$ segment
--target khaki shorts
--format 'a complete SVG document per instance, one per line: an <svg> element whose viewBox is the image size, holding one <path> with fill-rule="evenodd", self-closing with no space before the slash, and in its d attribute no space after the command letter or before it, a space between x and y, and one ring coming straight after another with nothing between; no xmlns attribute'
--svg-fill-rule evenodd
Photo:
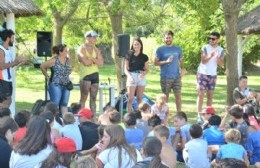
<svg viewBox="0 0 260 168"><path fill-rule="evenodd" d="M171 92L171 88L172 89L174 93L181 93L181 85L182 87L181 77L176 77L178 78L166 79L161 79L160 82L162 91L164 94L168 94Z"/></svg>

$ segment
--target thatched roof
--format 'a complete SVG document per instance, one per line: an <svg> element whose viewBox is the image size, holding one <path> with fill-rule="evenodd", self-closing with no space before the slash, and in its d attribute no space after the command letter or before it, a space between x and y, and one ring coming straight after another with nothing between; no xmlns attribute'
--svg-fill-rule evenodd
<svg viewBox="0 0 260 168"><path fill-rule="evenodd" d="M41 11L32 1L33 0L0 0L0 14L7 13L14 13L15 15L15 17L27 16L36 15L44 15L44 12Z"/></svg>
<svg viewBox="0 0 260 168"><path fill-rule="evenodd" d="M247 34L245 35L252 34L260 34L260 6L257 6L257 7L250 11L244 15L238 18L238 34Z"/></svg>

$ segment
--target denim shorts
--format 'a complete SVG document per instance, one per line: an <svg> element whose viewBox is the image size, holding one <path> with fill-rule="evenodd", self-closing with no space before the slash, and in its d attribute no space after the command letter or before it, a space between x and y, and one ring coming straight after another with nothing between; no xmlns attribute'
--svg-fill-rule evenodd
<svg viewBox="0 0 260 168"><path fill-rule="evenodd" d="M145 74L144 76L141 80L137 77L141 74L137 72L130 72L131 76L134 78L134 82L130 82L129 78L127 78L127 82L126 83L127 87L130 86L146 86L146 78Z"/></svg>
<svg viewBox="0 0 260 168"><path fill-rule="evenodd" d="M217 76L215 75L209 75L201 74L197 74L197 90L214 90L216 85Z"/></svg>
<svg viewBox="0 0 260 168"><path fill-rule="evenodd" d="M66 107L68 103L70 94L70 91L64 86L63 86L50 82L48 86L49 96L50 94L50 100L58 106L61 106L59 105Z"/></svg>

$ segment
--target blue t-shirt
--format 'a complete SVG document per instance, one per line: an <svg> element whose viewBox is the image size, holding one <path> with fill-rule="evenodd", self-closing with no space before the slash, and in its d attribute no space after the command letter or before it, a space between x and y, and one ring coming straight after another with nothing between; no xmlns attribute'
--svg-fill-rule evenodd
<svg viewBox="0 0 260 168"><path fill-rule="evenodd" d="M188 124L183 125L180 129L182 129L180 131L181 137L186 137L186 142L190 141L191 137L190 136L190 132L189 132L191 125L187 123Z"/></svg>
<svg viewBox="0 0 260 168"><path fill-rule="evenodd" d="M164 46L159 47L156 51L156 56L159 60L160 61L165 61L171 56L173 56L173 60L171 63L162 65L160 66L161 70L160 75L162 80L163 79L168 79L175 78L180 76L179 67L179 61L182 57L182 51L180 47L178 46L174 46L168 47L164 45Z"/></svg>
<svg viewBox="0 0 260 168"><path fill-rule="evenodd" d="M144 138L144 134L142 130L137 128L126 128L125 131L125 135L127 143L135 147L136 149L141 150L142 144L142 142Z"/></svg>
<svg viewBox="0 0 260 168"><path fill-rule="evenodd" d="M219 130L218 127L219 126L210 126L210 127L204 130L203 132L203 136L204 140L206 140L208 143L208 145L220 145L225 144L224 132Z"/></svg>
<svg viewBox="0 0 260 168"><path fill-rule="evenodd" d="M219 150L216 157L217 158L219 159L232 158L236 159L244 161L243 160L243 158L247 155L246 151L243 146L238 144L232 143L227 143L229 144L222 145Z"/></svg>
<svg viewBox="0 0 260 168"><path fill-rule="evenodd" d="M175 128L173 127L168 127L169 131L169 138L167 140L168 144L172 145L172 137L175 136L176 132Z"/></svg>
<svg viewBox="0 0 260 168"><path fill-rule="evenodd" d="M249 157L250 164L255 164L256 162L260 162L260 131L258 130L259 131L255 131L249 134L249 135L246 146L247 151L248 151L253 154L251 155L253 156Z"/></svg>

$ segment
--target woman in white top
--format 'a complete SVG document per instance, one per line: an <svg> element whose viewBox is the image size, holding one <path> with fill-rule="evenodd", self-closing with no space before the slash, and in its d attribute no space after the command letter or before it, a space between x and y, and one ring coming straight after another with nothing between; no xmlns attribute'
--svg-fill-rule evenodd
<svg viewBox="0 0 260 168"><path fill-rule="evenodd" d="M11 155L10 161L9 164L10 168L30 168L37 167L42 161L46 159L53 149L52 148L50 134L50 126L48 122L43 118L39 116L34 116L29 122L26 136L16 145Z"/></svg>
<svg viewBox="0 0 260 168"><path fill-rule="evenodd" d="M127 143L125 137L125 133L122 127L118 125L113 125L105 127L104 131L104 135L102 139L102 142L105 147L105 150L104 150L97 156L96 161L98 168L120 168L133 167L136 163L137 161L141 161L142 159L140 152L138 150L131 146Z"/></svg>

